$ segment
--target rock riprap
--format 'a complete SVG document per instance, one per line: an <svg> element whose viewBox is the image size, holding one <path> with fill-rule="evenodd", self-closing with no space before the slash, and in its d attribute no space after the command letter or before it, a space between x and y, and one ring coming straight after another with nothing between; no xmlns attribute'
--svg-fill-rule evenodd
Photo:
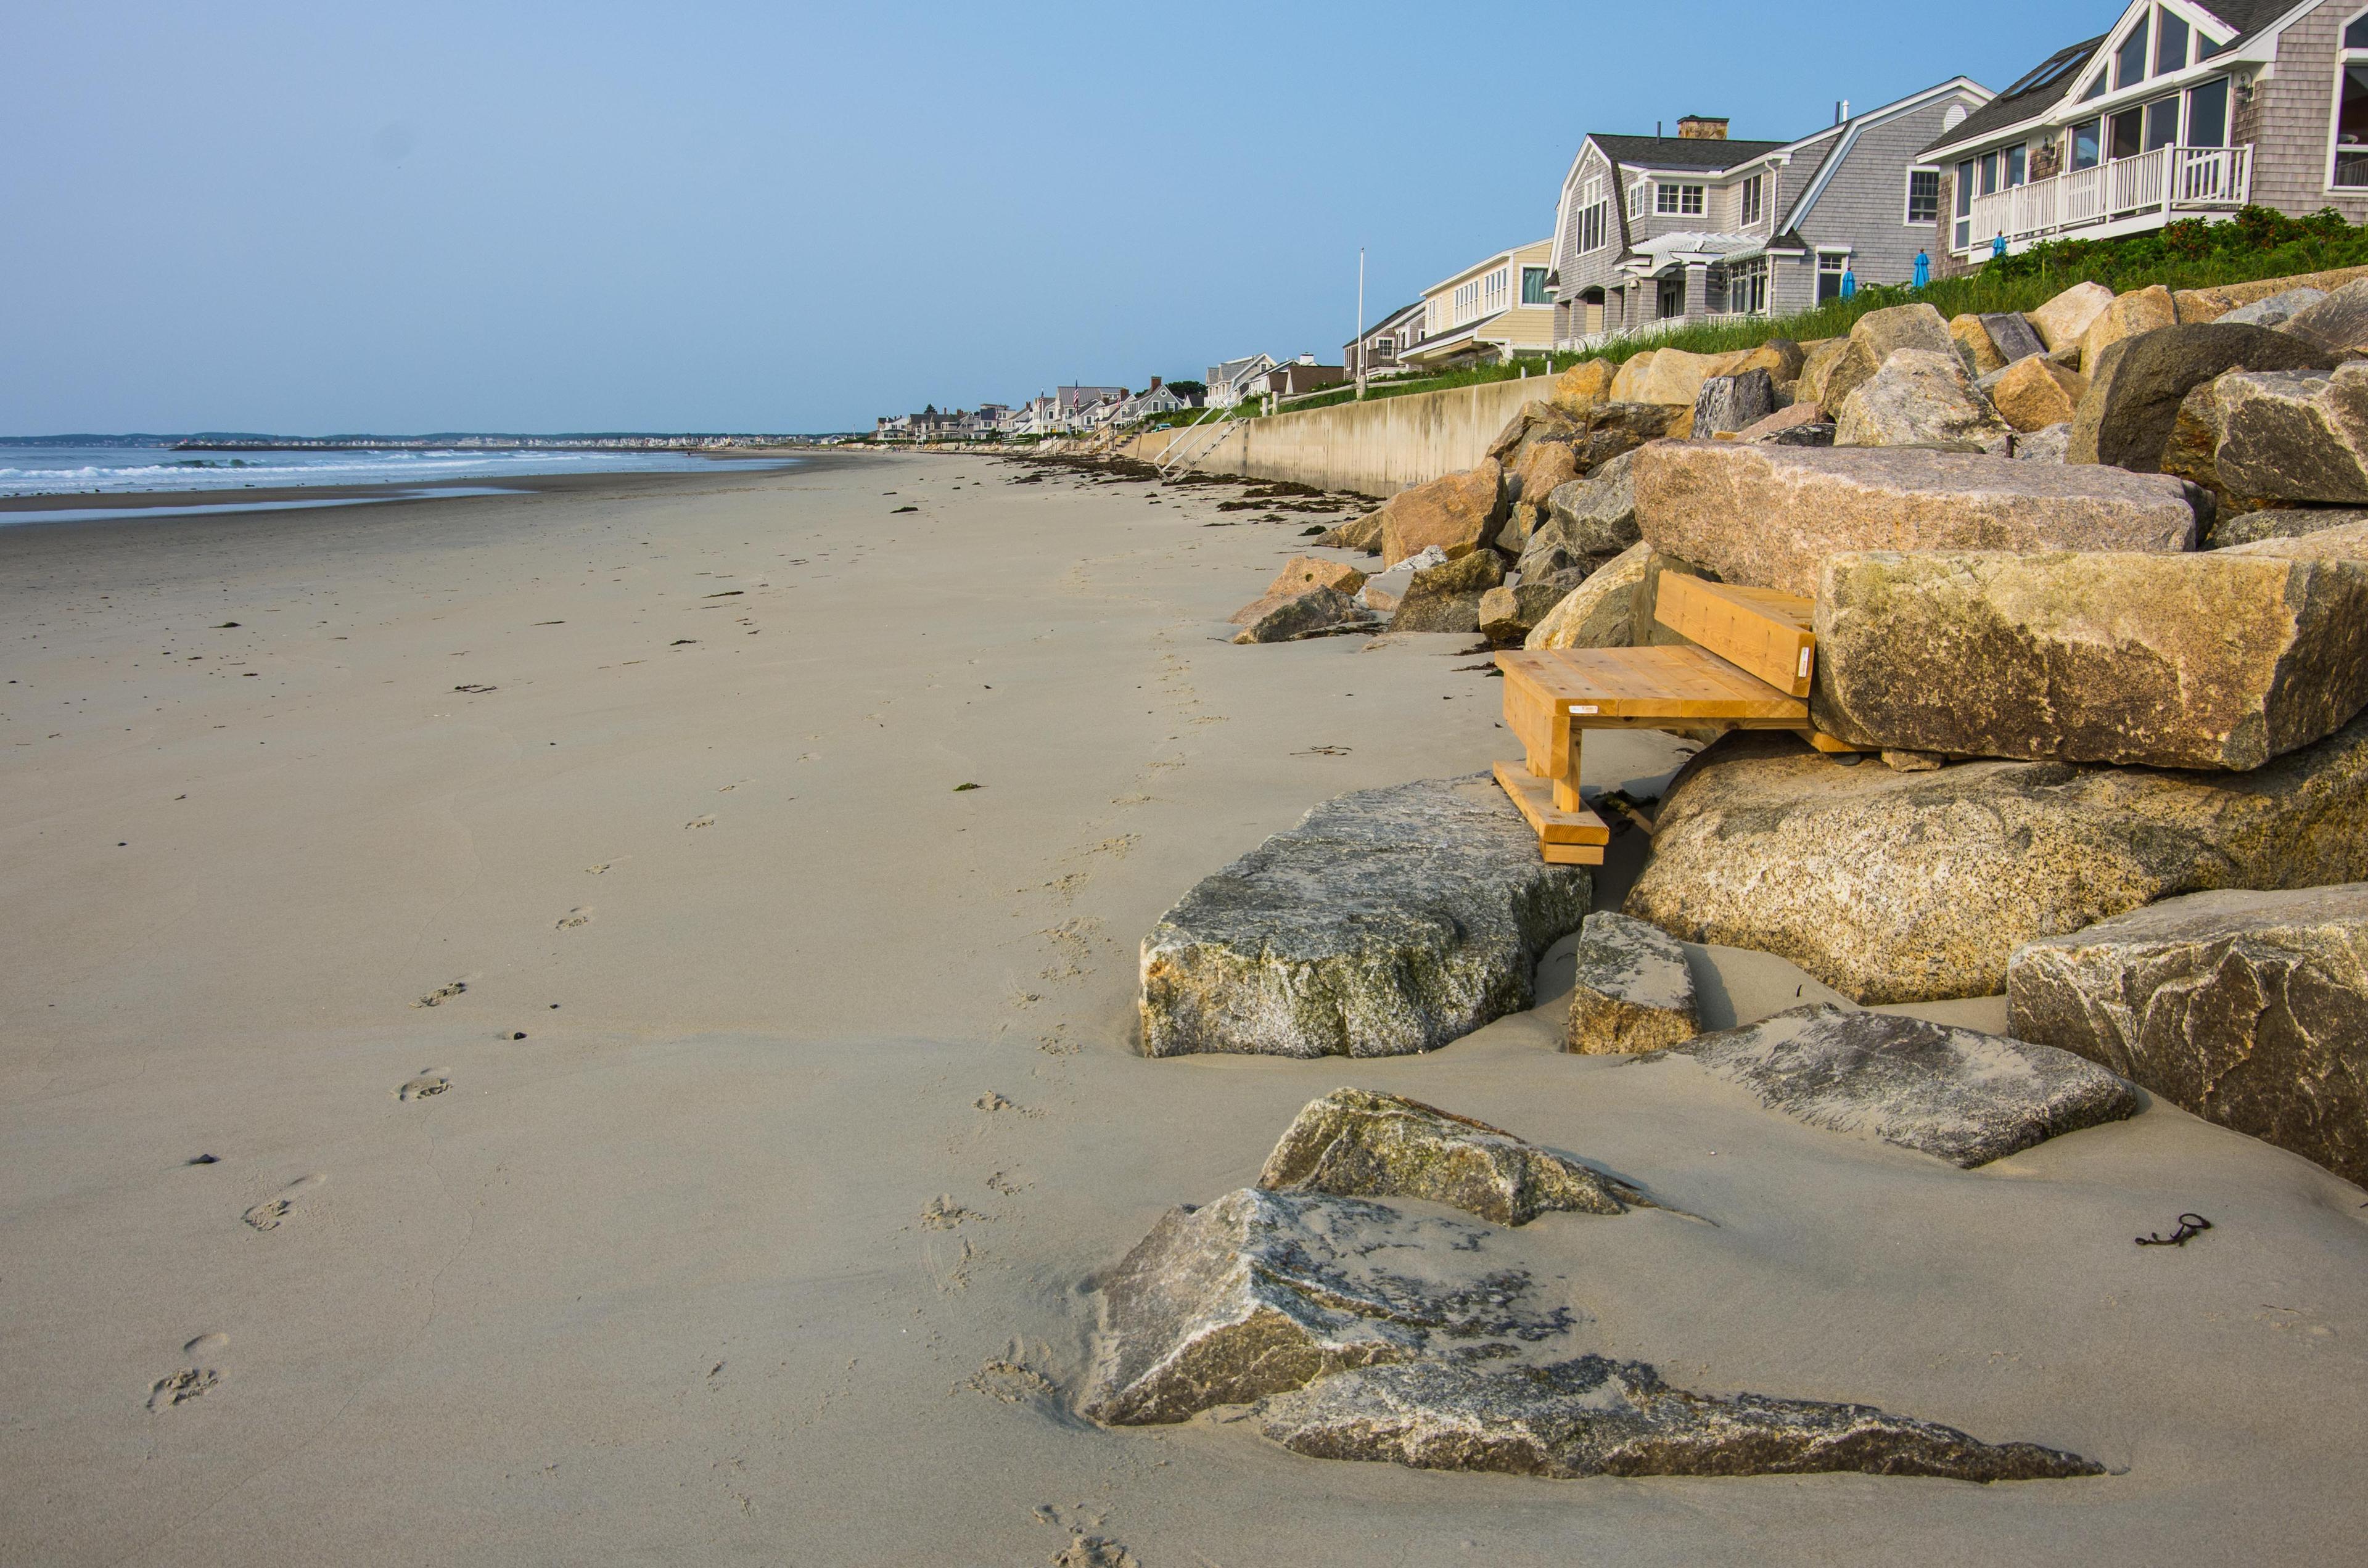
<svg viewBox="0 0 2368 1568"><path fill-rule="evenodd" d="M1684 939L1773 951L1858 1002L1891 1004L2003 993L2009 953L2028 941L2069 933L2167 896L2215 888L2296 888L2368 880L2368 720L2356 720L2334 735L2247 773L2199 773L2060 763L1980 761L1912 774L1873 766L1841 767L1791 737L1735 734L1689 762L1656 810L1653 856L1630 893L1625 911Z"/></svg>
<svg viewBox="0 0 2368 1568"><path fill-rule="evenodd" d="M1983 455L1903 448L1815 449L1713 441L1667 441L1639 450L1634 464L1637 522L1645 542L1732 583L1811 596L1822 557L1849 550L2064 550L2184 551L2192 549L2198 524L2183 482L2095 465L2064 466Z"/></svg>
<svg viewBox="0 0 2368 1568"><path fill-rule="evenodd" d="M2075 414L2067 460L2076 464L2106 463L2138 472L2158 472L2182 402L2192 390L2235 369L2282 371L2331 368L2333 361L2307 343L2267 327L2215 323L2169 326L2119 340L2085 363L2087 381Z"/></svg>
<svg viewBox="0 0 2368 1568"><path fill-rule="evenodd" d="M2223 485L2235 494L2280 500L2351 504L2368 503L2368 363L2354 361L2324 375L2303 372L2231 373L2214 381L2220 437L2214 461Z"/></svg>
<svg viewBox="0 0 2368 1568"><path fill-rule="evenodd" d="M1532 650L1624 646L1631 642L1636 593L1643 581L1650 552L1641 542L1625 551L1590 574L1565 596L1534 626L1524 641L1524 646Z"/></svg>
<svg viewBox="0 0 2368 1568"><path fill-rule="evenodd" d="M1930 304L1920 302L1873 311L1855 320L1839 356L1824 368L1823 381L1814 389L1804 385L1800 391L1811 400L1836 413L1843 409L1850 394L1878 373L1894 354L1906 350L1926 351L1956 358L1956 343L1945 321Z"/></svg>
<svg viewBox="0 0 2368 1568"><path fill-rule="evenodd" d="M1372 618L1360 604L1337 588L1326 586L1272 601L1232 640L1240 644L1287 642L1324 633L1338 628L1367 624Z"/></svg>
<svg viewBox="0 0 2368 1568"><path fill-rule="evenodd" d="M2368 1184L2368 885L2353 884L2271 892L2214 891L2169 899L2070 934L2033 942L2016 952L2009 967L2009 1027L2019 1035L2089 1057L2195 1114L2300 1154L2355 1183Z"/></svg>
<svg viewBox="0 0 2368 1568"><path fill-rule="evenodd" d="M1437 546L1452 559L1492 545L1507 512L1503 470L1494 459L1486 459L1474 468L1399 493L1379 509L1379 544L1387 568L1429 546Z"/></svg>
<svg viewBox="0 0 2368 1568"><path fill-rule="evenodd" d="M1719 1077L1746 1088L1770 1108L1819 1129L1873 1138L1970 1168L2025 1150L2051 1138L2134 1115L2138 1106L2130 1084L2071 1051L1918 1018L1814 1004L1783 1012L1748 1026L1702 1036L1678 1050Z"/></svg>
<svg viewBox="0 0 2368 1568"><path fill-rule="evenodd" d="M1703 381L1695 400L1692 430L1696 436L1706 437L1718 433L1742 431L1775 411L1774 381L1766 369L1754 369L1736 374L1712 376Z"/></svg>
<svg viewBox="0 0 2368 1568"><path fill-rule="evenodd" d="M1436 1335L1461 1342L1537 1340L1557 1334L1568 1322L1565 1310L1531 1312L1522 1304L1531 1282L1517 1269L1492 1268L1486 1226L1411 1214L1358 1199L1244 1188L1202 1207L1170 1210L1100 1284L1100 1326L1081 1408L1105 1425L1173 1424L1213 1406L1245 1403L1344 1369L1416 1358Z"/></svg>
<svg viewBox="0 0 2368 1568"><path fill-rule="evenodd" d="M1349 1197L1420 1199L1458 1208L1498 1225L1519 1227L1545 1210L1615 1215L1644 1200L1633 1187L1503 1131L1396 1095L1343 1087L1304 1107L1270 1153L1257 1181L1262 1189L1319 1192Z"/></svg>
<svg viewBox="0 0 2368 1568"><path fill-rule="evenodd" d="M1864 747L1924 750L1959 756L2112 762L2167 767L2248 769L2329 734L2368 705L2368 567L2225 552L1839 552L1823 562L1816 596L1816 670L1811 711L1821 731Z"/></svg>
<svg viewBox="0 0 2368 1568"><path fill-rule="evenodd" d="M1970 447L2004 456L2012 432L1989 400L1972 381L1956 352L1910 348L1896 351L1842 401L1837 414L1835 445L1839 448L1909 446Z"/></svg>
<svg viewBox="0 0 2368 1568"><path fill-rule="evenodd" d="M1484 595L1503 583L1505 573L1503 559L1493 550L1483 549L1413 573L1399 601L1391 624L1395 631L1474 631L1481 626L1480 605Z"/></svg>
<svg viewBox="0 0 2368 1568"><path fill-rule="evenodd" d="M1302 1057L1395 1055L1435 1049L1532 1001L1536 960L1587 915L1591 884L1585 869L1543 864L1534 833L1486 774L1352 792L1318 805L1302 822L1200 883L1165 915L1143 944L1141 1014L1145 1055L1224 1051Z"/></svg>
<svg viewBox="0 0 2368 1568"><path fill-rule="evenodd" d="M1548 497L1548 518L1533 540L1533 546L1557 542L1578 557L1608 557L1638 542L1633 475L1634 455L1632 451L1603 462L1588 476L1559 485ZM1529 553L1525 551L1523 570L1528 571Z"/></svg>
<svg viewBox="0 0 2368 1568"><path fill-rule="evenodd" d="M1715 1396L1671 1387L1646 1363L1588 1355L1559 1362L1509 1367L1475 1361L1429 1360L1351 1370L1263 1401L1256 1415L1265 1437L1296 1452L1318 1459L1386 1460L1421 1469L1494 1471L1560 1479L1606 1475L1728 1476L1842 1471L1989 1482L2066 1478L2100 1474L2102 1468L2076 1455L2028 1443L1984 1444L1952 1427L1890 1415L1870 1406L1743 1395Z"/></svg>
<svg viewBox="0 0 2368 1568"><path fill-rule="evenodd" d="M1579 1053L1634 1053L1666 1049L1696 1035L1699 1028L1694 983L1682 945L1656 926L1615 912L1599 910L1586 917L1575 953L1575 981L1566 1027L1566 1049Z"/></svg>

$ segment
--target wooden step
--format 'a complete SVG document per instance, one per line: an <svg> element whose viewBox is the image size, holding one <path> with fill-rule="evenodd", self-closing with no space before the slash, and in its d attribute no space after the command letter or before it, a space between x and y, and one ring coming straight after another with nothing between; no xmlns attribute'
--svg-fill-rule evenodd
<svg viewBox="0 0 2368 1568"><path fill-rule="evenodd" d="M1583 805L1571 812L1555 806L1552 780L1531 774L1520 761L1498 761L1493 766L1497 780L1539 836L1542 856L1548 864L1602 865L1610 830L1600 816Z"/></svg>
<svg viewBox="0 0 2368 1568"><path fill-rule="evenodd" d="M1809 694L1814 663L1813 601L1776 590L1733 585L1669 572L1658 579L1654 618L1662 625L1790 696L1804 698Z"/></svg>

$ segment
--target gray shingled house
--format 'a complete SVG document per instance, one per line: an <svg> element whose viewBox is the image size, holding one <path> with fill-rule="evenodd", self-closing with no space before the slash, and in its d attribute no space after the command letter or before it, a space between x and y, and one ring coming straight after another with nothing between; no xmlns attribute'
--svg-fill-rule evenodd
<svg viewBox="0 0 2368 1568"><path fill-rule="evenodd" d="M1589 134L1582 142L1561 189L1553 252L1556 347L1581 347L1602 334L1636 331L1662 321L1788 313L1836 295L1847 270L1863 283L1908 280L1917 253L1931 244L1940 195L1940 172L1918 154L1934 137L1988 104L1989 90L1961 75L1863 114L1850 115L1844 103L1833 126L1785 142L1729 140L1726 120L1692 115L1679 120L1677 137Z"/></svg>
<svg viewBox="0 0 2368 1568"><path fill-rule="evenodd" d="M1985 108L1925 148L1924 156L1941 169L1945 199L1933 238L1933 255L1958 268L1987 256L2001 239L2010 252L2055 238L2100 238L2145 231L2184 218L2224 219L2249 202L2300 215L2333 206L2353 223L2368 221L2368 0L2132 0L2104 33L2058 51Z"/></svg>

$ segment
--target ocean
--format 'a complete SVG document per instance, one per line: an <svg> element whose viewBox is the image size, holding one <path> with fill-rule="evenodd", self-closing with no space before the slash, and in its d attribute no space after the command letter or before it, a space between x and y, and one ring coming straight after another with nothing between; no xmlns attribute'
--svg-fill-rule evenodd
<svg viewBox="0 0 2368 1568"><path fill-rule="evenodd" d="M644 472L711 470L720 464L778 467L785 460L778 456L733 460L667 450L437 449L356 450L180 451L165 445L142 447L0 444L0 496L61 495L260 489L297 486L409 484L598 472Z"/></svg>

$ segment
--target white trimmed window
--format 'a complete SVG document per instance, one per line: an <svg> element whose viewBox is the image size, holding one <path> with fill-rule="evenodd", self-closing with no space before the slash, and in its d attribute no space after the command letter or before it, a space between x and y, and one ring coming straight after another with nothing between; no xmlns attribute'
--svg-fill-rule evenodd
<svg viewBox="0 0 2368 1568"><path fill-rule="evenodd" d="M1641 217L1645 211L1648 182L1640 181L1629 187L1628 212L1632 219Z"/></svg>
<svg viewBox="0 0 2368 1568"><path fill-rule="evenodd" d="M1907 176L1906 223L1912 226L1930 224L1938 219L1940 195L1940 171L1936 169L1910 169Z"/></svg>
<svg viewBox="0 0 2368 1568"><path fill-rule="evenodd" d="M1744 178L1739 187L1740 226L1748 227L1759 222L1762 215L1763 202L1763 175L1755 174Z"/></svg>
<svg viewBox="0 0 2368 1568"><path fill-rule="evenodd" d="M2337 106L2333 133L2333 157L2329 183L2331 187L2351 189L2368 187L2368 10L2351 18L2342 31L2338 62Z"/></svg>
<svg viewBox="0 0 2368 1568"><path fill-rule="evenodd" d="M1704 187L1701 185L1656 183L1656 213L1665 215L1700 215L1704 210Z"/></svg>
<svg viewBox="0 0 2368 1568"><path fill-rule="evenodd" d="M1588 180L1582 187L1581 202L1576 222L1576 253L1583 255L1600 248L1605 242L1608 232L1608 206L1604 198L1604 182L1599 177Z"/></svg>

